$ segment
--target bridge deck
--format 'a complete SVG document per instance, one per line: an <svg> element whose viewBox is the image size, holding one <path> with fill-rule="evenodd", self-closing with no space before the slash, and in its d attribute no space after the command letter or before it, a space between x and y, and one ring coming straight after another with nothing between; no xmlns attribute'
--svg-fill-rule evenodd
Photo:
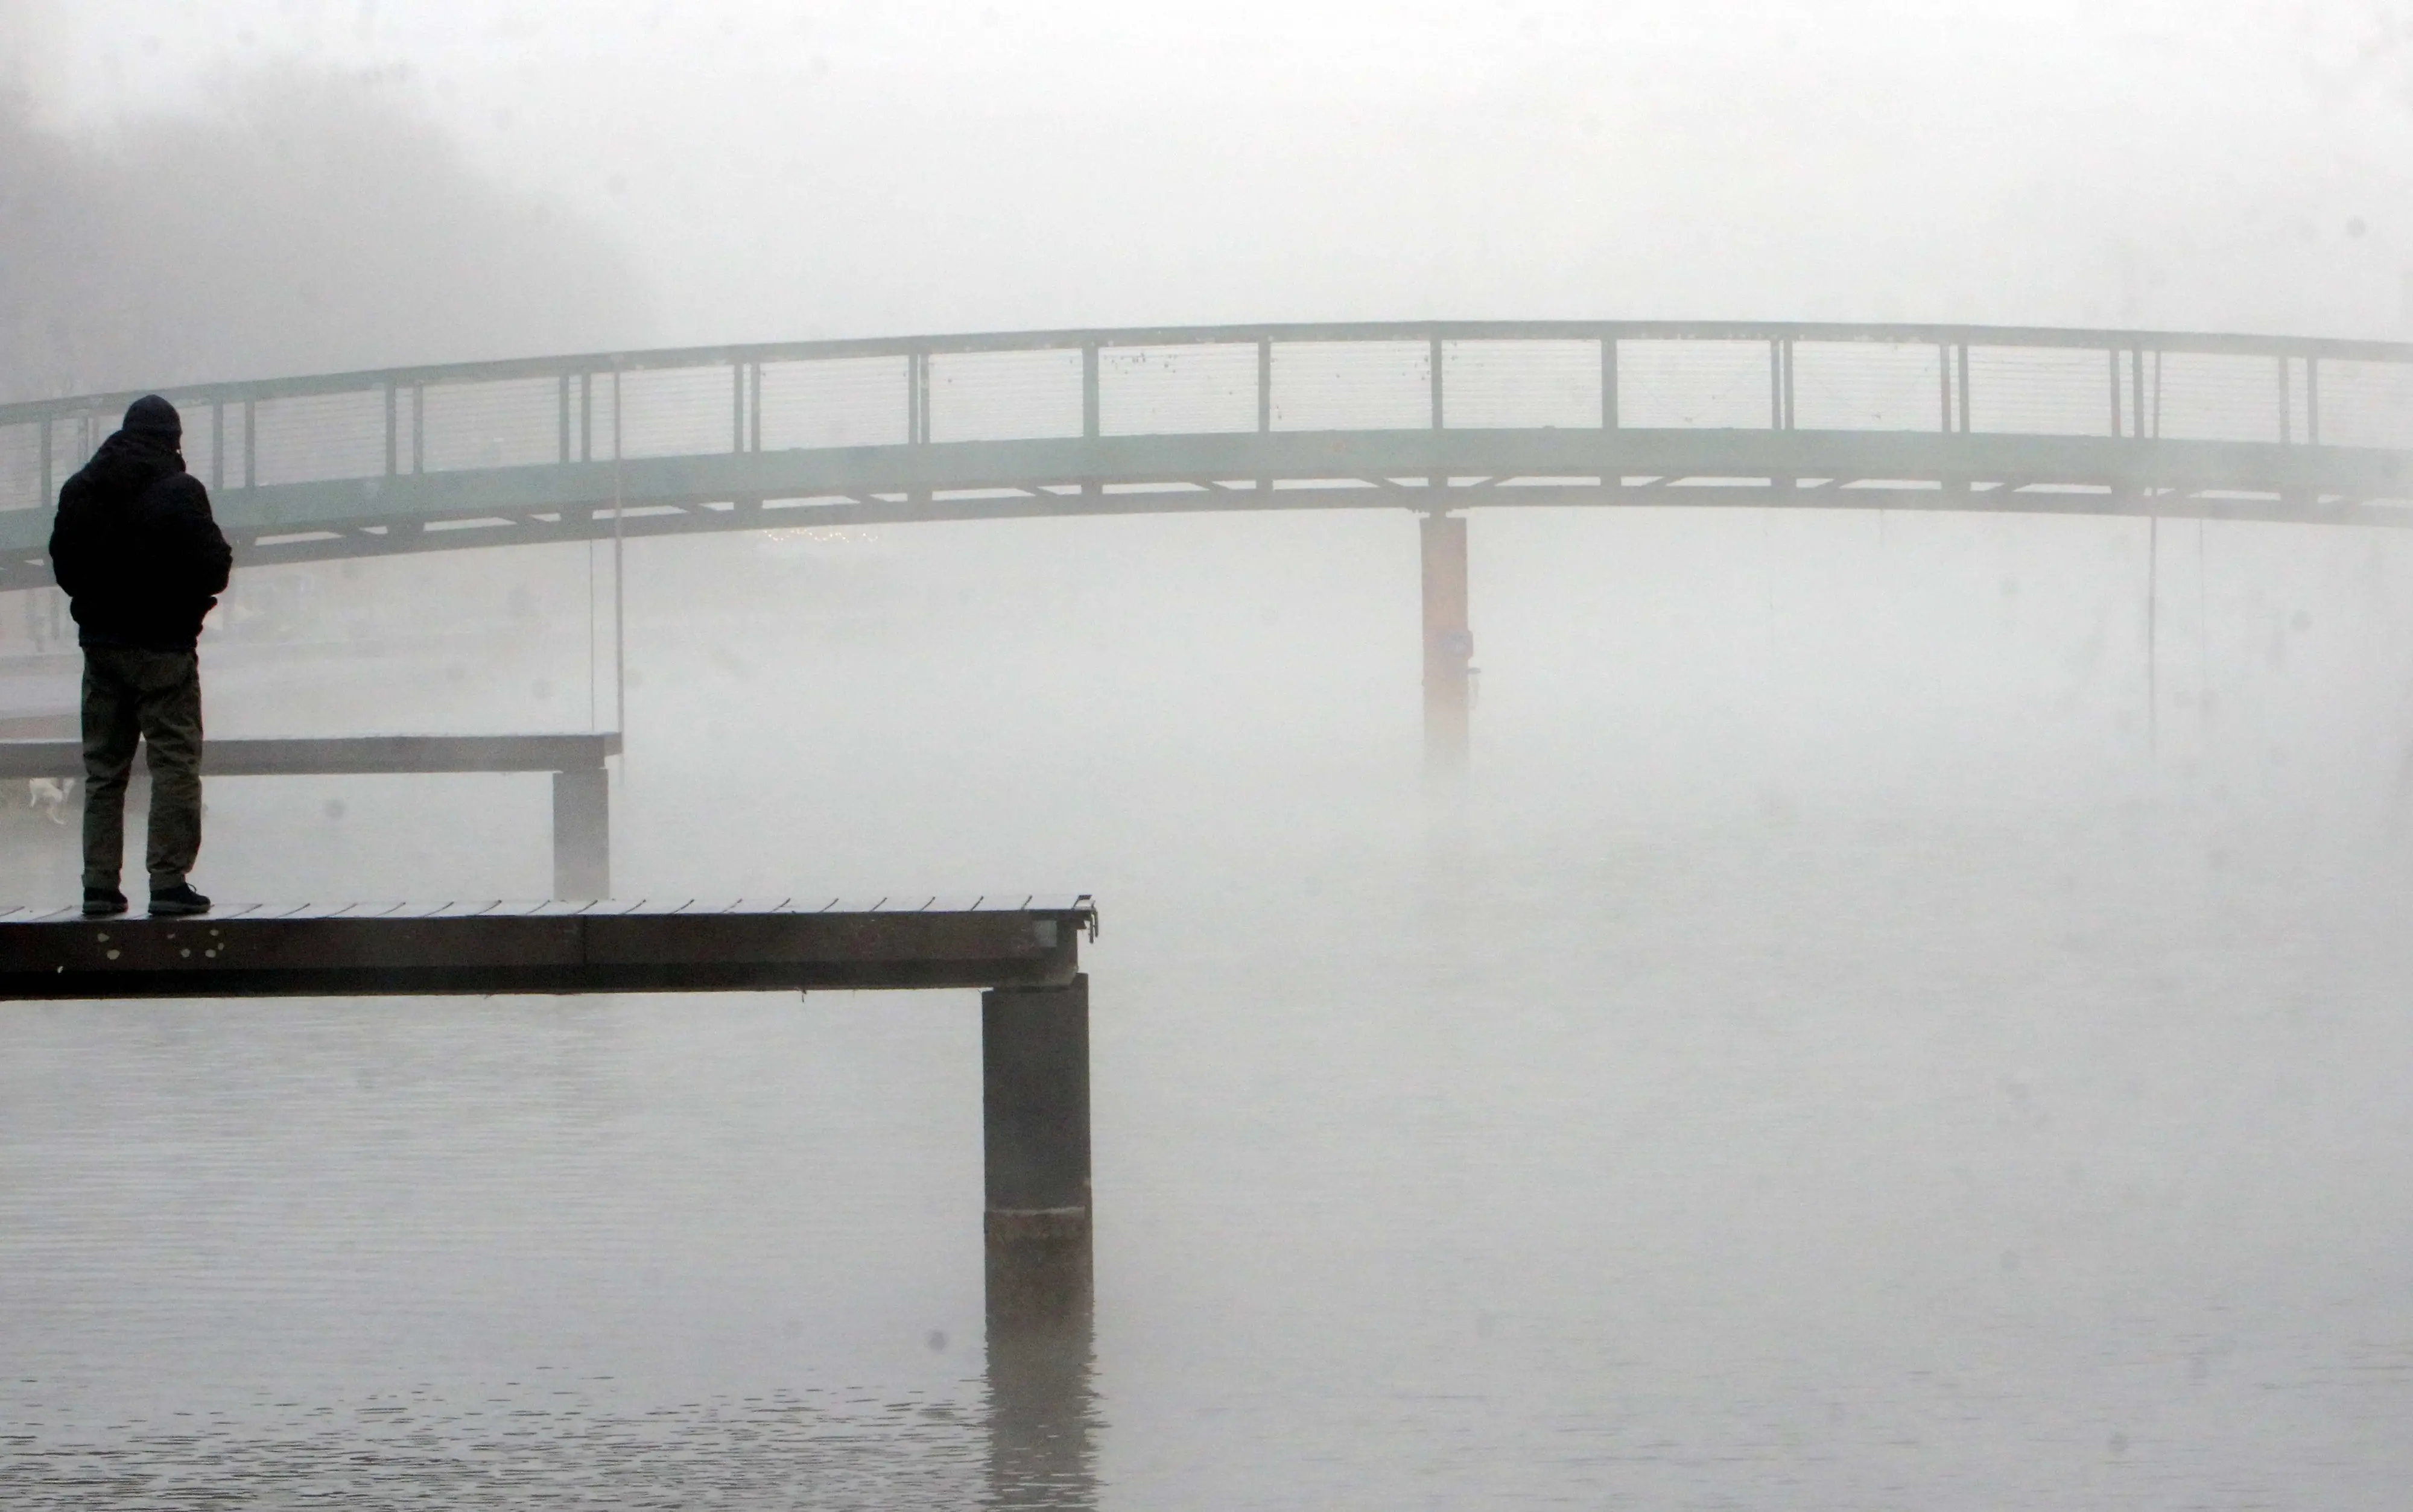
<svg viewBox="0 0 2413 1512"><path fill-rule="evenodd" d="M611 353L181 388L187 455L244 565L631 536L1044 516L1384 507L1426 513L1529 505L1928 509L2158 516L2405 526L2413 513L2413 345L2126 330L1729 322L1427 322L1040 331ZM114 427L130 395L87 395L0 406L0 590L48 586L47 539L57 487Z"/></svg>
<svg viewBox="0 0 2413 1512"><path fill-rule="evenodd" d="M0 908L0 999L96 999L1024 987L1068 985L1077 974L1077 934L1095 931L1096 910L1087 895L778 901L292 904L232 906L199 918L82 917L73 909Z"/></svg>

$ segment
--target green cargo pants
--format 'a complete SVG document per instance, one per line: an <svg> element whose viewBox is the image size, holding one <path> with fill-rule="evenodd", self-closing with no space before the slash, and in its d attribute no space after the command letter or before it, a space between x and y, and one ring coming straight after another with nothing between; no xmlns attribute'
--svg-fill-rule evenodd
<svg viewBox="0 0 2413 1512"><path fill-rule="evenodd" d="M152 789L148 830L147 871L154 892L185 882L199 851L201 830L200 758L204 741L197 653L86 647L81 698L82 751L87 780L83 823L83 885L87 888L116 888L123 861L125 796L139 740L147 743Z"/></svg>

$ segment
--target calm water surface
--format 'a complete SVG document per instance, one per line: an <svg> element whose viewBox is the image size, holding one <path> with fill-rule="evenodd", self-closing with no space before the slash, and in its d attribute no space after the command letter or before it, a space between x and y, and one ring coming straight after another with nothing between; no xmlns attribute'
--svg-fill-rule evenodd
<svg viewBox="0 0 2413 1512"><path fill-rule="evenodd" d="M879 657L830 654L811 690L731 712L767 652L684 683L659 669L712 663L658 623L619 810L623 890L733 895L784 873L874 892L918 878L1092 888L1106 909L1094 973L1099 1300L1093 1362L1053 1450L1013 1425L981 1336L977 1016L972 993L16 1006L0 1013L0 1505L35 1509L168 1505L1353 1507L1547 1505L1729 1508L2398 1507L2413 1476L2412 884L2391 815L2246 818L2163 787L1956 806L1842 802L1663 817L1603 807L1589 771L1537 763L1480 788L1467 821L1429 825L1398 762L1251 767L1050 753L1046 725L1005 727L968 676L955 727L883 764L852 754L932 713ZM215 785L207 882L226 896L311 896L376 870L400 894L532 893L545 877L540 778ZM318 728L376 727L368 693L328 691ZM433 708L450 686L432 665L395 679ZM238 724L251 685L229 665L220 704ZM724 782L717 720L749 730Z"/></svg>

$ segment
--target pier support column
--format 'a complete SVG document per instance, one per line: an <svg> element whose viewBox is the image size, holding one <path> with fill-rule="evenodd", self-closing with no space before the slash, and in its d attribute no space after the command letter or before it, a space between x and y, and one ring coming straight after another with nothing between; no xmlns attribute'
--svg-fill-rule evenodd
<svg viewBox="0 0 2413 1512"><path fill-rule="evenodd" d="M1467 520L1463 517L1430 512L1420 517L1422 582L1424 721L1427 771L1435 776L1454 777L1463 773L1468 766L1471 729L1473 639L1468 624L1469 599Z"/></svg>
<svg viewBox="0 0 2413 1512"><path fill-rule="evenodd" d="M1087 1325L1091 1296L1090 1152L1087 976L1059 988L1010 988L988 991L982 999L987 1318L992 1341L1000 1332Z"/></svg>
<svg viewBox="0 0 2413 1512"><path fill-rule="evenodd" d="M984 993L982 1010L985 1211L985 1287L992 1490L998 1505L1079 1508L1093 1505L1092 1252L1087 976L1059 988L998 989Z"/></svg>
<svg viewBox="0 0 2413 1512"><path fill-rule="evenodd" d="M599 766L589 769L556 771L553 777L554 897L558 900L599 900L610 897L609 771Z"/></svg>

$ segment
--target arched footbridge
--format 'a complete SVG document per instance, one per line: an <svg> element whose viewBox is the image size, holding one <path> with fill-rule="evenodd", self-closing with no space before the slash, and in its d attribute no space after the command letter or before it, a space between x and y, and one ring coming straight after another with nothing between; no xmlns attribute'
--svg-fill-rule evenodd
<svg viewBox="0 0 2413 1512"><path fill-rule="evenodd" d="M1424 517L1428 717L1443 749L1463 741L1467 657L1464 510L1528 505L1931 509L2413 525L2413 345L2130 330L1720 322L1453 322L1102 330L857 340L599 354L211 385L169 391L185 414L187 452L244 565L522 543L797 525L1301 508L1402 508ZM0 405L0 589L48 584L43 548L57 485L114 426L129 394Z"/></svg>

